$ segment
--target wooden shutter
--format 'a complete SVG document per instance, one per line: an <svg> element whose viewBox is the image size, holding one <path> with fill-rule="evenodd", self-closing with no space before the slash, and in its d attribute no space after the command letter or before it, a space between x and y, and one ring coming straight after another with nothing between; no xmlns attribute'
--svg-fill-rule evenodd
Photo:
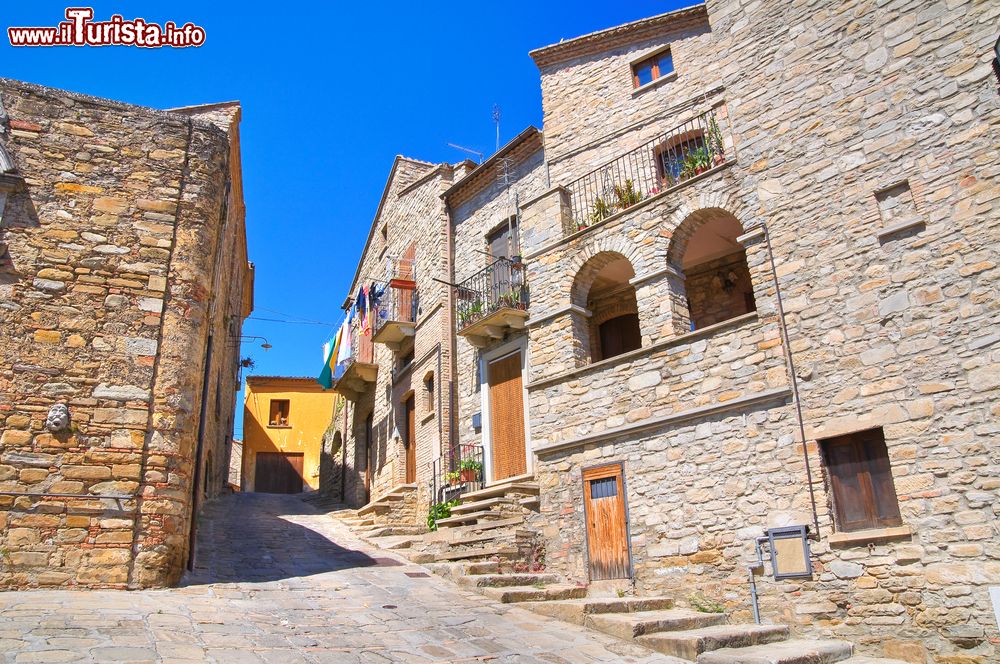
<svg viewBox="0 0 1000 664"><path fill-rule="evenodd" d="M493 480L499 480L527 473L525 443L523 395L521 368L521 356L519 352L489 363L488 368L488 375L490 407L490 427L493 469Z"/></svg>
<svg viewBox="0 0 1000 664"><path fill-rule="evenodd" d="M902 524L885 443L881 428L847 435L823 441L822 445L828 469L838 530L850 531L897 526Z"/></svg>
<svg viewBox="0 0 1000 664"><path fill-rule="evenodd" d="M517 219L515 218L505 223L491 233L487 238L490 254L493 259L502 258L508 258L519 253L519 243Z"/></svg>

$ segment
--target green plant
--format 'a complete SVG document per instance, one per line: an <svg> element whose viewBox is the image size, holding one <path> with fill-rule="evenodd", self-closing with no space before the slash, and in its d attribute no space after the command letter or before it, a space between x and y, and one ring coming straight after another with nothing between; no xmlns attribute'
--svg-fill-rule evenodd
<svg viewBox="0 0 1000 664"><path fill-rule="evenodd" d="M446 472L444 477L445 481L449 484L456 484L460 479L460 471L452 471Z"/></svg>
<svg viewBox="0 0 1000 664"><path fill-rule="evenodd" d="M625 590L620 588L615 591L619 599L620 598L624 598L626 594Z"/></svg>
<svg viewBox="0 0 1000 664"><path fill-rule="evenodd" d="M635 188L632 179L627 179L624 185L615 185L613 190L617 204L617 208L623 210L641 201L643 197L642 193Z"/></svg>
<svg viewBox="0 0 1000 664"><path fill-rule="evenodd" d="M536 589L544 589L546 585L540 582L536 582L532 584L532 587Z"/></svg>
<svg viewBox="0 0 1000 664"><path fill-rule="evenodd" d="M688 598L692 607L697 611L704 613L724 613L725 609L723 605L715 601L705 597L702 593L698 592Z"/></svg>
<svg viewBox="0 0 1000 664"><path fill-rule="evenodd" d="M459 465L459 470L462 471L471 470L478 471L482 470L482 463L474 459L462 459Z"/></svg>
<svg viewBox="0 0 1000 664"><path fill-rule="evenodd" d="M691 150L684 155L683 166L680 175L681 179L691 178L706 169L710 167L710 159L708 150L702 146Z"/></svg>
<svg viewBox="0 0 1000 664"><path fill-rule="evenodd" d="M709 121L708 142L710 150L717 155L724 155L724 146L721 131L717 122L714 116L711 116Z"/></svg>
<svg viewBox="0 0 1000 664"><path fill-rule="evenodd" d="M597 197L593 204L592 210L589 216L589 224L593 224L601 221L615 213L615 207L601 197Z"/></svg>
<svg viewBox="0 0 1000 664"><path fill-rule="evenodd" d="M459 504L458 498L453 500L432 504L429 510L427 520L427 526L430 531L436 531L438 528L437 522L451 516L451 509Z"/></svg>

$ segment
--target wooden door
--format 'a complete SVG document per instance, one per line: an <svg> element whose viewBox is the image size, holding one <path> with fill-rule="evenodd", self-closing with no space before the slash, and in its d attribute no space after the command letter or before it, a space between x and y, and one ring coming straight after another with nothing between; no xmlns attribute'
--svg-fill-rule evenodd
<svg viewBox="0 0 1000 664"><path fill-rule="evenodd" d="M415 415L415 396L411 395L405 402L406 426L406 437L405 442L406 446L405 463L405 483L410 484L416 482L416 438Z"/></svg>
<svg viewBox="0 0 1000 664"><path fill-rule="evenodd" d="M627 516L621 463L584 470L583 475L585 515L587 530L589 570L591 580L631 578L631 564L628 537Z"/></svg>
<svg viewBox="0 0 1000 664"><path fill-rule="evenodd" d="M527 470L526 460L522 379L520 351L488 363L488 370L492 471L494 481L525 474Z"/></svg>
<svg viewBox="0 0 1000 664"><path fill-rule="evenodd" d="M266 493L300 493L303 489L303 453L279 453L259 452L256 456L255 481L255 491Z"/></svg>

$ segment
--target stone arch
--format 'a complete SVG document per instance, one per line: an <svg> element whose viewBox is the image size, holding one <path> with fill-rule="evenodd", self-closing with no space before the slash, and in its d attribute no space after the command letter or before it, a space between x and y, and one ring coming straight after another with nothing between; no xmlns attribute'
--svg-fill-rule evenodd
<svg viewBox="0 0 1000 664"><path fill-rule="evenodd" d="M638 244L620 234L608 237L602 237L583 246L579 252L569 260L566 270L571 279L569 295L570 303L584 308L587 294L593 281L593 277L611 260L622 258L628 260L635 274L644 274L648 269Z"/></svg>
<svg viewBox="0 0 1000 664"><path fill-rule="evenodd" d="M705 327L756 310L753 283L745 249L737 240L746 230L734 213L723 207L705 207L693 210L681 205L673 217L685 214L674 227L666 250L665 261L676 275L671 287L673 315L676 332L681 333Z"/></svg>
<svg viewBox="0 0 1000 664"><path fill-rule="evenodd" d="M669 257L678 247L674 247L677 232L689 218L695 219L707 211L715 211L732 215L735 219L746 219L748 216L741 201L732 190L732 186L721 180L717 182L713 180L704 184L713 188L699 190L689 190L680 198L672 212L665 217L663 231L658 238L652 259L654 266L661 267L665 263L674 266Z"/></svg>
<svg viewBox="0 0 1000 664"><path fill-rule="evenodd" d="M586 260L577 272L573 281L571 301L578 308L571 313L575 317L574 332L580 354L578 359L580 364L609 358L641 347L641 333L635 286L631 283L635 276L635 268L626 255L616 251L602 251Z"/></svg>

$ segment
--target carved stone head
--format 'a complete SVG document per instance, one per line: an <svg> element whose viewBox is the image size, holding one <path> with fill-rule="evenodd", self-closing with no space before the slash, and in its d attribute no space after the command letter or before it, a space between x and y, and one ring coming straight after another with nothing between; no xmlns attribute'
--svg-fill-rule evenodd
<svg viewBox="0 0 1000 664"><path fill-rule="evenodd" d="M69 429L70 423L70 413L67 404L58 403L54 405L49 409L45 423L45 427L49 432L56 433Z"/></svg>

